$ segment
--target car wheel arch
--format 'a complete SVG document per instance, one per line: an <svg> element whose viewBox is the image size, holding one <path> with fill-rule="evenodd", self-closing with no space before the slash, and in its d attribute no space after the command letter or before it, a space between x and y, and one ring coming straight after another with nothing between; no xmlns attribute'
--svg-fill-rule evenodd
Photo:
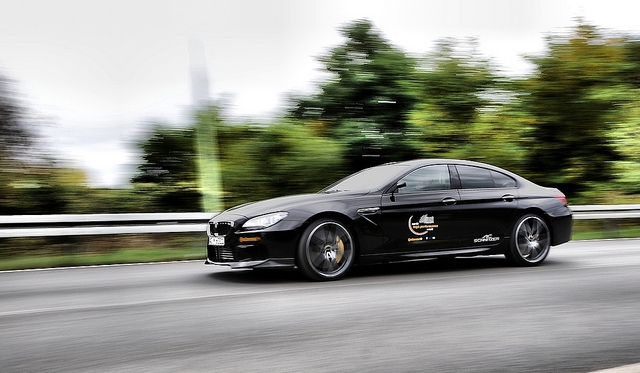
<svg viewBox="0 0 640 373"><path fill-rule="evenodd" d="M358 236L358 232L355 227L350 218L346 215L342 213L335 211L324 211L310 217L301 225L300 229L300 233L297 238L298 243L302 238L303 232L313 223L321 219L333 219L343 224L352 234L352 238L355 242L354 249L355 247L355 264L357 264L359 260L360 256L360 240ZM297 260L297 252L295 258Z"/></svg>
<svg viewBox="0 0 640 373"><path fill-rule="evenodd" d="M553 230L553 226L552 226L550 217L545 211L537 207L530 207L526 209L521 211L515 216L511 225L509 229L511 231L520 219L524 216L528 214L532 214L537 216L541 218L546 224L550 234L550 238L552 242L555 234Z"/></svg>
<svg viewBox="0 0 640 373"><path fill-rule="evenodd" d="M301 271L304 276L313 281L323 281L338 280L345 276L356 262L357 254L357 242L350 224L332 214L320 214L315 216L315 219L311 219L303 226L303 230L298 241L298 246L295 253L295 261L297 269ZM312 239L315 243L311 244Z"/></svg>
<svg viewBox="0 0 640 373"><path fill-rule="evenodd" d="M518 215L511 227L512 234L509 239L504 253L507 259L512 263L518 266L533 266L538 265L544 261L548 254L551 246L552 238L553 234L548 215L535 208L531 208L524 211ZM543 233L541 236L537 234L528 238L528 244L526 237L520 242L518 232L525 221L535 219L542 221L542 225L537 225L537 227L544 228L543 232L546 230L546 238ZM526 257L534 252L523 254L522 249L535 250L540 247L543 247L543 250L531 260ZM546 245L540 243L546 241Z"/></svg>

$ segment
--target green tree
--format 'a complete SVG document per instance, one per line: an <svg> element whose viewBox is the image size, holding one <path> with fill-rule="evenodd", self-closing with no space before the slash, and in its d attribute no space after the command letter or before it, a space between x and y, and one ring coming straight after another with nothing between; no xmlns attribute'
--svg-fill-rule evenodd
<svg viewBox="0 0 640 373"><path fill-rule="evenodd" d="M195 137L193 129L177 129L158 126L153 131L150 137L139 144L142 154L142 162L138 167L138 171L131 181L142 192L153 196L150 209L162 211L201 211L201 201L198 189L198 177L196 165Z"/></svg>
<svg viewBox="0 0 640 373"><path fill-rule="evenodd" d="M312 97L298 100L292 113L295 117L321 124L325 129L326 136L336 139L348 150L347 159L349 170L354 171L372 165L387 161L402 160L415 157L415 153L406 139L408 114L416 101L414 91L415 61L393 46L366 20L358 20L341 29L342 35L347 39L344 43L334 48L320 59L330 77L320 85L318 94Z"/></svg>
<svg viewBox="0 0 640 373"><path fill-rule="evenodd" d="M625 83L629 84L634 88L640 88L640 36L636 36L634 37L628 37L623 46L624 48L624 54L626 63L622 66L622 79Z"/></svg>
<svg viewBox="0 0 640 373"><path fill-rule="evenodd" d="M0 74L0 214L6 215L13 214L41 214L64 213L68 202L64 199L65 185L59 182L53 163L37 145L37 135L33 130L34 125L37 121L17 97L17 91L10 80Z"/></svg>
<svg viewBox="0 0 640 373"><path fill-rule="evenodd" d="M269 126L235 125L222 126L218 131L221 153L223 184L225 192L225 201L227 206L268 198L285 195L318 191L325 186L345 175L340 144L315 134L313 128L292 120L283 119Z"/></svg>
<svg viewBox="0 0 640 373"><path fill-rule="evenodd" d="M611 126L610 140L616 153L620 155L620 160L614 162L611 168L611 172L615 179L605 185L601 183L597 185L592 185L592 189L599 191L599 194L604 194L612 200L602 201L605 203L613 203L612 199L616 198L616 203L631 203L636 201L632 198L628 198L629 195L640 194L640 101L636 99L640 96L640 87L626 90L629 96L629 100L625 103L620 105L615 120ZM618 96L623 92L616 92ZM635 83L630 85L635 87Z"/></svg>
<svg viewBox="0 0 640 373"><path fill-rule="evenodd" d="M420 101L411 112L411 120L414 139L425 156L438 156L454 158L483 159L484 150L479 142L487 132L503 130L503 125L490 119L499 112L500 100L508 100L509 95L498 90L497 77L489 61L478 54L475 41L462 44L450 38L437 43L436 50L420 60L420 72L418 76ZM485 117L480 121L483 112Z"/></svg>
<svg viewBox="0 0 640 373"><path fill-rule="evenodd" d="M615 163L615 185L621 189L627 194L640 194L640 100L637 99L640 95L640 42L638 37L628 37L623 46L625 51L625 63L623 68L621 81L627 85L626 89L618 85L621 91L617 92L618 96L625 96L625 102L618 106L621 115L614 122L611 135L615 151L622 156L621 160Z"/></svg>
<svg viewBox="0 0 640 373"><path fill-rule="evenodd" d="M420 84L421 102L426 102L435 106L450 123L454 126L463 128L474 121L478 114L478 110L490 101L482 94L495 86L496 76L489 61L481 56L477 50L477 43L473 39L465 43L461 43L453 39L445 39L438 43L434 52L421 60L419 80Z"/></svg>
<svg viewBox="0 0 640 373"><path fill-rule="evenodd" d="M16 97L15 92L10 81L0 73L0 161L7 162L10 158L14 158L22 153L32 142L34 134L29 131L27 117L27 110L19 101Z"/></svg>
<svg viewBox="0 0 640 373"><path fill-rule="evenodd" d="M523 82L522 90L528 94L520 96L525 109L535 120L532 135L536 144L531 150L528 167L536 180L549 182L572 196L587 189L591 182L606 182L614 178L610 167L612 162L620 159L620 155L613 145L610 136L612 116L616 114L619 105L627 99L621 93L626 90L620 85L625 62L624 41L619 38L603 36L595 27L580 22L568 36L550 36L547 40L547 51L543 56L530 58L537 68L535 74Z"/></svg>

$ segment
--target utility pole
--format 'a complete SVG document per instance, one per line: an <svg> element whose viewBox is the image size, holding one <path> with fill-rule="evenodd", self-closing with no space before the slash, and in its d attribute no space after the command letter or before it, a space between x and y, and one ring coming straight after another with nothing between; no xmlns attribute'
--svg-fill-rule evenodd
<svg viewBox="0 0 640 373"><path fill-rule="evenodd" d="M198 40L190 39L188 44L190 60L190 70L193 116L196 122L195 131L196 138L197 160L200 184L200 191L202 195L202 206L205 212L221 212L224 208L222 201L222 184L219 159L216 127L220 119L217 111L211 104L211 99L209 91L209 79L204 47L203 43ZM212 116L208 111L213 111Z"/></svg>

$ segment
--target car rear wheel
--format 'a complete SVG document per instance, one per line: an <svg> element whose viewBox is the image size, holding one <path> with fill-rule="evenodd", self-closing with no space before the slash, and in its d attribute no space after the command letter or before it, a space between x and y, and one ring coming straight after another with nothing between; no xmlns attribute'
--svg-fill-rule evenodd
<svg viewBox="0 0 640 373"><path fill-rule="evenodd" d="M297 258L297 263L300 270L307 278L318 281L327 280L335 280L343 277L348 271L353 263L355 255L355 244L349 230L341 223L332 219L321 219L311 224L303 233L298 247Z"/></svg>
<svg viewBox="0 0 640 373"><path fill-rule="evenodd" d="M550 249L551 236L550 231L545 221L540 216L533 214L526 214L519 219L514 226L511 239L510 246L506 254L507 258L516 265L525 266L532 266L537 265L544 261L548 254Z"/></svg>

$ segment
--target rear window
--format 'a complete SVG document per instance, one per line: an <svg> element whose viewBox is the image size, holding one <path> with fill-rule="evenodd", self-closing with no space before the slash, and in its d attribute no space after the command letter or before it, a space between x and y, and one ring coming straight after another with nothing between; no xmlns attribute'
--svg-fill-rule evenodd
<svg viewBox="0 0 640 373"><path fill-rule="evenodd" d="M516 181L512 178L511 177L496 171L491 171L491 174L496 188L509 188L516 187L517 185Z"/></svg>
<svg viewBox="0 0 640 373"><path fill-rule="evenodd" d="M490 170L482 168L470 166L463 166L458 165L456 166L460 179L462 188L467 189L494 188L494 182L490 172Z"/></svg>
<svg viewBox="0 0 640 373"><path fill-rule="evenodd" d="M511 177L502 173L495 171L479 167L457 165L456 167L460 178L462 189L502 188L509 188L516 187L517 185L516 181Z"/></svg>

